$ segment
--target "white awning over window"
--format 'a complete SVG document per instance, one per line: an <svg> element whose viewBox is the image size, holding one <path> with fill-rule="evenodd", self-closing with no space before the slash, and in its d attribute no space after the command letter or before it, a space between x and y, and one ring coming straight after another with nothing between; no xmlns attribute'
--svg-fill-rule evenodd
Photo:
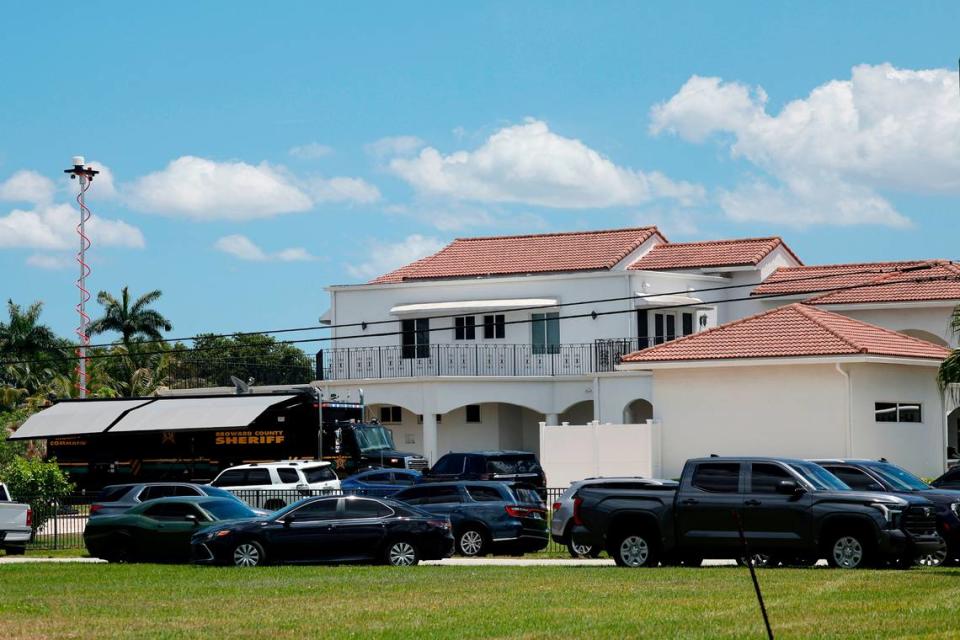
<svg viewBox="0 0 960 640"><path fill-rule="evenodd" d="M702 299L687 295L647 295L639 292L635 295L638 295L637 306L699 306L703 305Z"/></svg>
<svg viewBox="0 0 960 640"><path fill-rule="evenodd" d="M113 433L121 433L151 431L176 431L181 430L242 428L248 426L268 409L302 396L295 394L278 394L274 395L244 395L224 397L166 397L129 413L109 431Z"/></svg>
<svg viewBox="0 0 960 640"><path fill-rule="evenodd" d="M64 437L101 433L128 411L152 402L150 399L136 399L132 400L85 400L60 402L33 415L12 435L10 439L22 439Z"/></svg>
<svg viewBox="0 0 960 640"><path fill-rule="evenodd" d="M521 308L533 308L550 307L558 305L558 300L553 298L528 298L526 299L505 299L458 301L410 304L393 306L390 310L391 315L420 315L432 313L444 313L459 312L466 313L516 309Z"/></svg>

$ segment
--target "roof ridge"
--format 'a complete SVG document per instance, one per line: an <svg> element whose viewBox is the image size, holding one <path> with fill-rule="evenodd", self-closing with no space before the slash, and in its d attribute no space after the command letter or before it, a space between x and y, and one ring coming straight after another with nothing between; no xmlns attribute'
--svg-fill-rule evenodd
<svg viewBox="0 0 960 640"><path fill-rule="evenodd" d="M842 267L861 267L887 265L914 265L928 263L945 263L952 264L953 261L946 259L935 258L933 259L922 259L895 261L878 261L854 263L838 263L779 267L776 271L808 270L828 269Z"/></svg>
<svg viewBox="0 0 960 640"><path fill-rule="evenodd" d="M811 312L838 318L850 322L866 326L902 340L904 340L926 346L932 345L950 351L949 347L944 347L935 343L912 336L878 325L869 322L817 307L810 306L804 302L794 304ZM863 352L870 352L866 347L862 348L856 343L851 340L840 335L835 331L824 325L818 322L819 324L842 340L858 348Z"/></svg>
<svg viewBox="0 0 960 640"><path fill-rule="evenodd" d="M719 244L728 244L754 242L767 241L775 241L784 242L781 236L768 236L766 237L754 237L711 240L706 240L683 242L672 242L662 246L668 247Z"/></svg>
<svg viewBox="0 0 960 640"><path fill-rule="evenodd" d="M662 235L656 225L650 225L641 227L631 227L578 231L564 231L541 233L522 234L491 236L457 237L450 243L462 241L466 242L490 240L519 239L549 237L576 235L594 235L615 233L622 232L639 231L654 232Z"/></svg>
<svg viewBox="0 0 960 640"><path fill-rule="evenodd" d="M851 339L825 323L822 318L813 317L817 314L812 315L807 311L813 311L813 309L801 303L795 303L796 310L823 329L841 341L849 345L856 351L860 353L866 353L867 349ZM832 312L825 312L831 316L846 317ZM817 309L817 312L822 313L825 311Z"/></svg>

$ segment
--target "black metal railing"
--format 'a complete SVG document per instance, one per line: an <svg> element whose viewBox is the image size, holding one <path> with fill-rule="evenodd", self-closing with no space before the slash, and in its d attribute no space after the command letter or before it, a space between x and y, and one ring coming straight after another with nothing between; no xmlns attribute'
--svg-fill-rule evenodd
<svg viewBox="0 0 960 640"><path fill-rule="evenodd" d="M88 520L91 504L96 501L94 495L87 494L64 497L58 500L23 500L31 504L34 531L26 549L36 551L43 551L84 548L83 532ZM326 495L367 495L363 490L286 490L236 489L231 492L251 506L258 508L277 509L306 497ZM563 488L547 488L544 503L547 513L548 528L552 521L552 505L566 489ZM566 552L566 548L559 545L551 539L545 551L552 553Z"/></svg>
<svg viewBox="0 0 960 640"><path fill-rule="evenodd" d="M663 341L652 338L618 338L599 340L590 343L547 345L515 344L439 344L423 345L414 350L397 345L353 347L322 350L316 354L316 378L324 380L371 379L442 376L571 376L613 371L624 355Z"/></svg>

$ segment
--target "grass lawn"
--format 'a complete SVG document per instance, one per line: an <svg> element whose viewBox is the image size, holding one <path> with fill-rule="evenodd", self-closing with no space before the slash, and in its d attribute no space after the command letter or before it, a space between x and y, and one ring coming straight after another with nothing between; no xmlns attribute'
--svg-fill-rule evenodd
<svg viewBox="0 0 960 640"><path fill-rule="evenodd" d="M419 567L405 570L385 567L267 567L248 570L186 566L37 564L0 566L0 635L4 638L237 638L467 638L672 638L765 637L748 572L739 568L630 570L570 567ZM759 572L777 637L810 638L886 637L937 638L957 637L956 604L960 595L960 571L952 569L897 571L850 571L803 569Z"/></svg>

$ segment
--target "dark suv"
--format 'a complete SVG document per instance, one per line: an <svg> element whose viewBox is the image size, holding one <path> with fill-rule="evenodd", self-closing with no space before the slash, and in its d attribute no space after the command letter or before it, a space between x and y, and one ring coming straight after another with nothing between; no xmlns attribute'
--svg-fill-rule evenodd
<svg viewBox="0 0 960 640"><path fill-rule="evenodd" d="M442 456L430 470L423 472L422 481L484 480L508 482L519 482L532 485L539 490L541 497L545 497L546 477L535 453L520 451L479 451L460 453L451 452Z"/></svg>
<svg viewBox="0 0 960 640"><path fill-rule="evenodd" d="M534 487L500 482L465 481L422 484L408 488L394 495L393 499L432 513L448 517L451 522L456 543L456 551L465 556L480 556L493 552L516 554L539 551L547 546L549 537L547 528L546 509Z"/></svg>
<svg viewBox="0 0 960 640"><path fill-rule="evenodd" d="M877 460L849 459L814 460L815 462L835 475L854 490L861 491L874 491L897 495L913 495L920 496L928 500L936 506L937 524L938 532L945 542L944 547L936 552L925 554L918 558L919 563L928 566L937 566L948 560L956 560L960 554L960 491L934 487L929 485L913 474L883 459Z"/></svg>

